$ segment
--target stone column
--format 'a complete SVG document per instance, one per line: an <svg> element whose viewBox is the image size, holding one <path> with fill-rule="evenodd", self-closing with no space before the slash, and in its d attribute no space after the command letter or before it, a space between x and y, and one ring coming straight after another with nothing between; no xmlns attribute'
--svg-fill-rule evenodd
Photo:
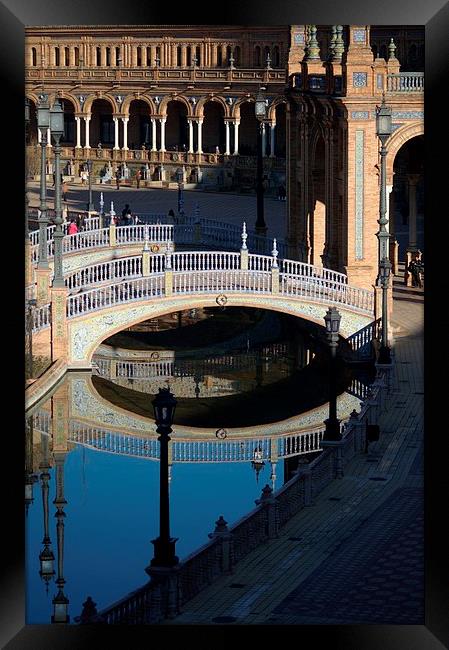
<svg viewBox="0 0 449 650"><path fill-rule="evenodd" d="M238 145L239 144L238 139L238 132L240 121L241 120L235 120L234 125L234 155L238 155L239 154Z"/></svg>
<svg viewBox="0 0 449 650"><path fill-rule="evenodd" d="M47 133L47 145L48 147L52 147L51 134L51 130L52 129L48 128Z"/></svg>
<svg viewBox="0 0 449 650"><path fill-rule="evenodd" d="M225 155L230 155L230 126L229 121L225 121L226 139L226 144Z"/></svg>
<svg viewBox="0 0 449 650"><path fill-rule="evenodd" d="M184 42L181 47L181 64L183 68L185 68L187 63L187 46Z"/></svg>
<svg viewBox="0 0 449 650"><path fill-rule="evenodd" d="M193 148L193 120L191 119L188 120L189 128L189 144L188 153L194 153Z"/></svg>
<svg viewBox="0 0 449 650"><path fill-rule="evenodd" d="M75 117L76 123L76 133L77 131L76 138L77 140L75 149L76 148L81 148L81 117ZM40 130L38 130L38 133L40 133Z"/></svg>
<svg viewBox="0 0 449 650"><path fill-rule="evenodd" d="M197 152L198 154L202 154L202 129L203 121L204 120L201 119L197 120L198 128L198 135Z"/></svg>
<svg viewBox="0 0 449 650"><path fill-rule="evenodd" d="M127 141L128 135L128 125L129 117L122 117L123 127L123 145L122 149L124 150L128 150L128 139Z"/></svg>
<svg viewBox="0 0 449 650"><path fill-rule="evenodd" d="M151 119L152 127L152 144L151 151L157 151L157 143L156 124L156 118L149 118Z"/></svg>
<svg viewBox="0 0 449 650"><path fill-rule="evenodd" d="M270 126L270 157L275 157L275 133L276 123L271 121Z"/></svg>
<svg viewBox="0 0 449 650"><path fill-rule="evenodd" d="M115 130L115 135L114 150L119 150L119 118L117 117L113 117L114 124Z"/></svg>
<svg viewBox="0 0 449 650"><path fill-rule="evenodd" d="M226 58L226 45L224 44L221 45L222 59L222 67L226 67L228 66L228 62Z"/></svg>
<svg viewBox="0 0 449 650"><path fill-rule="evenodd" d="M89 135L89 129L90 121L91 117L89 116L84 118L85 120L85 147L86 149L90 149Z"/></svg>
<svg viewBox="0 0 449 650"><path fill-rule="evenodd" d="M161 137L160 150L161 152L165 152L165 131L166 117L162 117L164 118L160 118L161 130Z"/></svg>

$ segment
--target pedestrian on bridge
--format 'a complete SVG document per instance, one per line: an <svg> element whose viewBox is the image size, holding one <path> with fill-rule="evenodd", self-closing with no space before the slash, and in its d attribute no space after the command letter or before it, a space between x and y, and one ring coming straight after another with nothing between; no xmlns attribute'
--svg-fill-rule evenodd
<svg viewBox="0 0 449 650"><path fill-rule="evenodd" d="M68 227L68 235L72 235L78 233L78 227L75 221L73 220L72 219Z"/></svg>

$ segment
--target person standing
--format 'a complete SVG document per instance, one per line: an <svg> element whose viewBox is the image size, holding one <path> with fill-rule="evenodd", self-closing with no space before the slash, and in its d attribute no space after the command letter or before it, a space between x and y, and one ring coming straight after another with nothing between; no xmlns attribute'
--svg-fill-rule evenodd
<svg viewBox="0 0 449 650"><path fill-rule="evenodd" d="M119 190L120 188L120 172L118 168L115 173L116 185L116 189Z"/></svg>
<svg viewBox="0 0 449 650"><path fill-rule="evenodd" d="M142 175L140 169L138 169L136 173L136 181L137 189L141 188L140 187L141 175Z"/></svg>
<svg viewBox="0 0 449 650"><path fill-rule="evenodd" d="M71 221L68 227L68 235L72 235L77 233L78 232L78 228L77 225L74 220L71 220Z"/></svg>
<svg viewBox="0 0 449 650"><path fill-rule="evenodd" d="M68 186L66 181L65 180L62 184L62 199L65 203L67 199L67 196Z"/></svg>

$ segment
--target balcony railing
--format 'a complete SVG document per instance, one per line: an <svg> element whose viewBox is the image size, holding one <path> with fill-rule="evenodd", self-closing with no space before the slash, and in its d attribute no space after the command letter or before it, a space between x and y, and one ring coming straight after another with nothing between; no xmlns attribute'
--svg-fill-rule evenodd
<svg viewBox="0 0 449 650"><path fill-rule="evenodd" d="M424 92L424 73L420 72L401 72L403 73L392 74L388 74L387 79L387 92L399 92L403 93L408 92Z"/></svg>

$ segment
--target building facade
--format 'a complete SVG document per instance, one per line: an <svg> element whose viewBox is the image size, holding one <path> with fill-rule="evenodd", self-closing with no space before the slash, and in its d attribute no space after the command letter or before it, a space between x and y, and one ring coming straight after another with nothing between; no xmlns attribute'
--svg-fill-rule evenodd
<svg viewBox="0 0 449 650"><path fill-rule="evenodd" d="M212 26L47 26L26 28L26 95L31 101L31 121L27 137L29 174L39 173L39 139L36 115L37 98L44 92L63 101L65 125L61 151L66 176L77 181L87 159L93 160L93 176L111 183L118 168L124 180L131 181L139 168L145 185L166 186L176 182L179 169L187 186L248 192L255 188L258 123L253 107L259 88L263 88L267 106L262 138L264 181L267 194L275 194L280 185L287 186L288 238L292 257L347 273L350 283L371 287L377 274L377 223L379 208L379 145L375 130L375 111L384 94L393 111L394 132L389 146L387 186L390 192L390 233L394 233L394 217L405 210L410 227L409 249L416 247L416 206L422 199L423 69L424 29L419 27L290 25L274 27ZM52 173L52 152L49 144L47 173ZM397 263L397 248L392 237L392 261Z"/></svg>

